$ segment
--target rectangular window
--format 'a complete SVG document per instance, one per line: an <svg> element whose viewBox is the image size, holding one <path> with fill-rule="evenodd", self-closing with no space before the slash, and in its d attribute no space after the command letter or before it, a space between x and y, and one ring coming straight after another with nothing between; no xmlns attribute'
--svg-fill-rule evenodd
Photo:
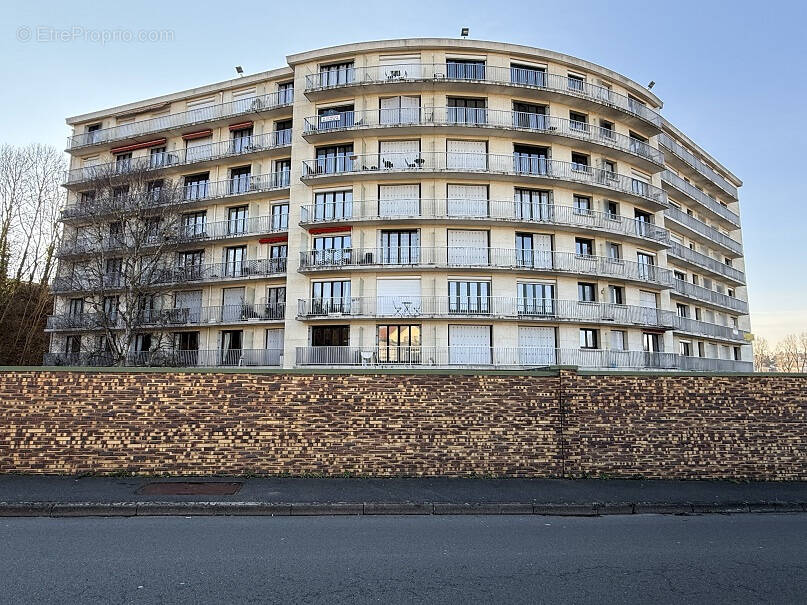
<svg viewBox="0 0 807 605"><path fill-rule="evenodd" d="M68 315L73 316L78 316L83 313L84 305L84 298L74 298L69 301Z"/></svg>
<svg viewBox="0 0 807 605"><path fill-rule="evenodd" d="M472 80L485 80L485 62L478 60L446 59L446 77L449 79Z"/></svg>
<svg viewBox="0 0 807 605"><path fill-rule="evenodd" d="M314 210L314 220L319 221L346 218L350 218L352 214L353 191L351 190L315 193Z"/></svg>
<svg viewBox="0 0 807 605"><path fill-rule="evenodd" d="M348 144L338 145L317 148L315 169L317 174L331 174L345 172L349 172L353 170L353 163L351 156L353 153L353 143Z"/></svg>
<svg viewBox="0 0 807 605"><path fill-rule="evenodd" d="M609 299L612 304L623 305L625 300L624 289L623 287L617 286L609 285Z"/></svg>
<svg viewBox="0 0 807 605"><path fill-rule="evenodd" d="M286 203L282 204L272 204L272 225L271 227L272 231L284 231L288 229L289 204Z"/></svg>
<svg viewBox="0 0 807 605"><path fill-rule="evenodd" d="M533 86L546 87L546 69L542 67L538 67L513 63L511 63L510 70L511 83L527 86Z"/></svg>
<svg viewBox="0 0 807 605"><path fill-rule="evenodd" d="M569 113L570 125L570 129L576 131L588 131L588 119L586 115L578 112L570 111Z"/></svg>
<svg viewBox="0 0 807 605"><path fill-rule="evenodd" d="M316 315L325 315L350 313L351 293L351 284L350 280L315 282L312 285L312 307L311 312Z"/></svg>
<svg viewBox="0 0 807 605"><path fill-rule="evenodd" d="M287 82L278 84L278 104L289 104L293 102L294 90L294 82Z"/></svg>
<svg viewBox="0 0 807 605"><path fill-rule="evenodd" d="M199 173L201 174L186 176L184 179L184 200L190 200L203 199L208 197L209 173Z"/></svg>
<svg viewBox="0 0 807 605"><path fill-rule="evenodd" d="M355 123L355 119L354 104L334 106L318 109L317 114L317 122L316 127L317 131L335 130L353 127Z"/></svg>
<svg viewBox="0 0 807 605"><path fill-rule="evenodd" d="M248 153L253 150L253 128L251 127L231 131L231 135L230 152L234 154Z"/></svg>
<svg viewBox="0 0 807 605"><path fill-rule="evenodd" d="M590 197L584 196L574 195L573 201L573 205L575 210L575 214L582 215L591 215L591 206L592 202Z"/></svg>
<svg viewBox="0 0 807 605"><path fill-rule="evenodd" d="M550 203L550 191L545 191L515 188L515 218L531 221L544 221L551 220L554 209Z"/></svg>
<svg viewBox="0 0 807 605"><path fill-rule="evenodd" d="M115 156L115 169L116 173L122 173L127 172L131 170L132 164L132 153L131 152L127 153L120 153Z"/></svg>
<svg viewBox="0 0 807 605"><path fill-rule="evenodd" d="M268 287L266 291L266 317L269 319L283 319L285 314L286 293L286 289L283 285L279 287Z"/></svg>
<svg viewBox="0 0 807 605"><path fill-rule="evenodd" d="M613 242L608 242L606 245L607 256L610 260L617 261L621 260L622 256L621 249L621 245Z"/></svg>
<svg viewBox="0 0 807 605"><path fill-rule="evenodd" d="M553 284L537 283L527 283L517 283L518 302L517 300L519 316L536 316L554 315L554 310L555 288Z"/></svg>
<svg viewBox="0 0 807 605"><path fill-rule="evenodd" d="M567 76L567 86L569 90L580 92L584 91L585 81L583 76L578 75L569 73Z"/></svg>
<svg viewBox="0 0 807 605"><path fill-rule="evenodd" d="M229 247L225 248L225 276L230 277L240 277L245 274L246 264L246 246L239 246L237 247Z"/></svg>
<svg viewBox="0 0 807 605"><path fill-rule="evenodd" d="M279 159L274 162L274 170L272 176L272 182L271 184L273 188L282 188L289 187L290 183L291 161L290 159Z"/></svg>
<svg viewBox="0 0 807 605"><path fill-rule="evenodd" d="M227 233L230 235L237 235L247 233L248 227L248 206L241 206L237 207L228 208L228 214Z"/></svg>
<svg viewBox="0 0 807 605"><path fill-rule="evenodd" d="M419 262L420 254L419 230L396 230L394 231L381 231L381 245L382 263L389 264L415 264Z"/></svg>
<svg viewBox="0 0 807 605"><path fill-rule="evenodd" d="M689 318L689 308L686 304L678 303L676 305L677 316L684 318Z"/></svg>
<svg viewBox="0 0 807 605"><path fill-rule="evenodd" d="M654 256L645 253L637 252L638 271L640 279L655 280L655 260Z"/></svg>
<svg viewBox="0 0 807 605"><path fill-rule="evenodd" d="M577 256L592 256L594 251L594 241L590 239L582 238L575 238L575 247Z"/></svg>
<svg viewBox="0 0 807 605"><path fill-rule="evenodd" d="M547 106L513 101L513 126L517 128L521 128L533 130L546 130L548 126L548 110Z"/></svg>
<svg viewBox="0 0 807 605"><path fill-rule="evenodd" d="M613 220L618 219L620 215L619 210L619 203L612 201L606 201L606 213L608 217Z"/></svg>
<svg viewBox="0 0 807 605"><path fill-rule="evenodd" d="M587 172L589 168L589 157L584 154L573 152L572 155L572 170L577 171L583 172Z"/></svg>
<svg viewBox="0 0 807 605"><path fill-rule="evenodd" d="M315 237L313 241L313 258L314 264L349 264L352 257L352 245L350 233L345 235L325 236Z"/></svg>
<svg viewBox="0 0 807 605"><path fill-rule="evenodd" d="M182 217L182 235L184 239L198 237L204 237L206 234L206 210L197 212L184 214Z"/></svg>
<svg viewBox="0 0 807 605"><path fill-rule="evenodd" d="M587 328L579 330L580 346L581 349L598 349L598 330Z"/></svg>
<svg viewBox="0 0 807 605"><path fill-rule="evenodd" d="M649 333L645 332L643 335L643 343L644 351L654 353L662 351L660 335L655 333Z"/></svg>
<svg viewBox="0 0 807 605"><path fill-rule="evenodd" d="M679 346L680 354L687 357L692 356L692 346L691 342L685 341L680 341Z"/></svg>
<svg viewBox="0 0 807 605"><path fill-rule="evenodd" d="M522 174L535 174L542 175L547 173L549 153L549 149L545 147L539 147L523 145L514 145L514 172Z"/></svg>
<svg viewBox="0 0 807 605"><path fill-rule="evenodd" d="M251 182L251 166L245 166L231 169L230 172L229 193L233 195L245 193L249 191Z"/></svg>
<svg viewBox="0 0 807 605"><path fill-rule="evenodd" d="M281 120L274 123L274 145L281 146L291 145L293 126L293 120Z"/></svg>
<svg viewBox="0 0 807 605"><path fill-rule="evenodd" d="M583 302L596 302L596 284L591 283L579 282L578 285L578 301Z"/></svg>
<svg viewBox="0 0 807 605"><path fill-rule="evenodd" d="M491 313L491 284L487 281L449 281L449 313L464 314L487 314Z"/></svg>
<svg viewBox="0 0 807 605"><path fill-rule="evenodd" d="M623 351L627 349L627 339L625 331L617 330L610 330L610 346L611 350Z"/></svg>
<svg viewBox="0 0 807 605"><path fill-rule="evenodd" d="M65 339L65 353L72 355L78 355L81 350L81 335L68 335Z"/></svg>
<svg viewBox="0 0 807 605"><path fill-rule="evenodd" d="M449 123L474 125L487 123L486 99L470 98L463 98L449 97L447 100L447 120Z"/></svg>
<svg viewBox="0 0 807 605"><path fill-rule="evenodd" d="M354 81L355 75L354 65L353 61L344 62L320 66L319 71L320 87L330 87L348 84Z"/></svg>
<svg viewBox="0 0 807 605"><path fill-rule="evenodd" d="M377 329L378 351L379 361L383 363L419 363L421 354L421 325L379 325Z"/></svg>

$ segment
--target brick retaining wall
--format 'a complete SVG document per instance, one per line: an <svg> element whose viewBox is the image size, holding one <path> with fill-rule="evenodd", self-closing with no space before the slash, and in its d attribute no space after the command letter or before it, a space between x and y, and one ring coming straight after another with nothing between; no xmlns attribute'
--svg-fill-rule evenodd
<svg viewBox="0 0 807 605"><path fill-rule="evenodd" d="M541 373L361 373L345 374L142 371L122 372L0 370L0 472L50 473L301 474L394 476L401 475L594 476L692 478L807 479L807 376L744 375L722 376L591 374L564 370Z"/></svg>

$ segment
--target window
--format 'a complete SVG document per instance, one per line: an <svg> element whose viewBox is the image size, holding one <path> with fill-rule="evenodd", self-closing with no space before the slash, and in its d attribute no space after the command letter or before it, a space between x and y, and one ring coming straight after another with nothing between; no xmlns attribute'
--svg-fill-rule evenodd
<svg viewBox="0 0 807 605"><path fill-rule="evenodd" d="M738 346L734 346L733 349L733 358L735 361L739 361L742 359L741 352L741 348Z"/></svg>
<svg viewBox="0 0 807 605"><path fill-rule="evenodd" d="M227 234L232 235L245 234L248 229L248 206L239 206L237 207L232 207L228 209L228 213Z"/></svg>
<svg viewBox="0 0 807 605"><path fill-rule="evenodd" d="M329 174L343 172L348 172L353 170L353 163L350 157L353 153L353 144L347 144L316 148L316 165L315 169L317 174Z"/></svg>
<svg viewBox="0 0 807 605"><path fill-rule="evenodd" d="M449 297L449 313L470 314L487 314L491 313L491 284L487 281L449 281L448 285Z"/></svg>
<svg viewBox="0 0 807 605"><path fill-rule="evenodd" d="M641 236L646 236L650 231L649 225L651 225L653 221L653 217L651 214L636 209L634 210L636 233Z"/></svg>
<svg viewBox="0 0 807 605"><path fill-rule="evenodd" d="M575 241L576 256L592 256L594 249L594 241L590 239L580 238L576 238Z"/></svg>
<svg viewBox="0 0 807 605"><path fill-rule="evenodd" d="M314 282L312 285L312 307L311 312L316 315L327 315L335 313L350 313L351 291L351 284L350 280L342 280L339 281Z"/></svg>
<svg viewBox="0 0 807 605"><path fill-rule="evenodd" d="M598 349L598 330L587 328L579 330L580 348L583 349Z"/></svg>
<svg viewBox="0 0 807 605"><path fill-rule="evenodd" d="M287 82L278 84L278 104L288 104L293 102L294 84L293 82Z"/></svg>
<svg viewBox="0 0 807 605"><path fill-rule="evenodd" d="M607 257L611 260L618 261L622 259L621 245L613 242L608 242L606 245Z"/></svg>
<svg viewBox="0 0 807 605"><path fill-rule="evenodd" d="M81 205L88 204L92 203L95 199L95 191L85 191L78 194L78 203Z"/></svg>
<svg viewBox="0 0 807 605"><path fill-rule="evenodd" d="M602 175L606 180L615 180L617 177L617 170L616 163L610 160L603 159L601 163L602 167Z"/></svg>
<svg viewBox="0 0 807 605"><path fill-rule="evenodd" d="M151 350L152 342L152 335L149 333L140 333L135 335L134 346L134 351L141 353L148 352Z"/></svg>
<svg viewBox="0 0 807 605"><path fill-rule="evenodd" d="M572 111L569 112L570 126L570 130L583 131L587 131L587 116L584 114Z"/></svg>
<svg viewBox="0 0 807 605"><path fill-rule="evenodd" d="M518 266L533 266L534 262L534 244L532 234L522 233L516 233L515 237L516 257L516 262Z"/></svg>
<svg viewBox="0 0 807 605"><path fill-rule="evenodd" d="M162 179L150 181L147 183L147 187L148 197L154 202L159 202L162 195L162 190L164 183Z"/></svg>
<svg viewBox="0 0 807 605"><path fill-rule="evenodd" d="M231 153L235 154L246 153L252 150L253 143L252 139L253 133L253 127L249 127L231 131Z"/></svg>
<svg viewBox="0 0 807 605"><path fill-rule="evenodd" d="M320 131L342 129L352 127L355 122L354 104L333 106L318 109L317 114L317 122L316 129Z"/></svg>
<svg viewBox="0 0 807 605"><path fill-rule="evenodd" d="M419 262L420 251L419 232L416 230L397 230L393 231L381 231L381 245L382 263L389 264L415 264Z"/></svg>
<svg viewBox="0 0 807 605"><path fill-rule="evenodd" d="M290 145L292 136L293 124L293 120L281 120L275 122L274 129L275 136L274 145L281 146Z"/></svg>
<svg viewBox="0 0 807 605"><path fill-rule="evenodd" d="M268 287L266 291L266 317L269 319L283 319L285 313L286 289L283 285L279 287Z"/></svg>
<svg viewBox="0 0 807 605"><path fill-rule="evenodd" d="M609 121L600 119L599 122L600 130L600 134L603 138L612 139L615 135L614 124Z"/></svg>
<svg viewBox="0 0 807 605"><path fill-rule="evenodd" d="M701 308L696 307L695 310L695 319L699 321L703 320L702 319L702 312Z"/></svg>
<svg viewBox="0 0 807 605"><path fill-rule="evenodd" d="M161 146L159 147L152 147L149 152L149 166L152 168L157 168L169 164L169 157L166 153L166 146Z"/></svg>
<svg viewBox="0 0 807 605"><path fill-rule="evenodd" d="M129 186L121 186L113 188L112 194L113 200L117 203L123 203L126 199L129 193Z"/></svg>
<svg viewBox="0 0 807 605"><path fill-rule="evenodd" d="M348 218L352 216L352 208L353 194L352 190L315 193L314 214L314 219L319 221L344 218Z"/></svg>
<svg viewBox="0 0 807 605"><path fill-rule="evenodd" d="M380 98L379 121L382 124L408 124L419 123L421 120L421 100L419 96L396 96L392 97Z"/></svg>
<svg viewBox="0 0 807 605"><path fill-rule="evenodd" d="M343 235L315 237L313 241L313 258L314 264L338 264L349 263L351 259L351 234Z"/></svg>
<svg viewBox="0 0 807 605"><path fill-rule="evenodd" d="M573 152L572 155L572 170L581 171L588 171L589 165L589 157L584 154Z"/></svg>
<svg viewBox="0 0 807 605"><path fill-rule="evenodd" d="M354 81L355 73L353 61L325 65L321 65L319 73L320 79L320 87L329 87L347 84Z"/></svg>
<svg viewBox="0 0 807 605"><path fill-rule="evenodd" d="M578 75L569 73L567 77L567 85L569 90L582 92L584 90L585 82L585 77Z"/></svg>
<svg viewBox="0 0 807 605"><path fill-rule="evenodd" d="M448 97L447 102L447 119L449 123L466 124L487 124L486 99Z"/></svg>
<svg viewBox="0 0 807 605"><path fill-rule="evenodd" d="M686 357L692 356L692 346L691 342L685 341L679 341L679 350L681 355Z"/></svg>
<svg viewBox="0 0 807 605"><path fill-rule="evenodd" d="M655 259L652 255L640 252L637 253L638 269L638 274L641 279L651 280L655 280L655 271L654 267L655 263Z"/></svg>
<svg viewBox="0 0 807 605"><path fill-rule="evenodd" d="M243 166L245 167L232 168L230 171L230 175L229 194L239 194L248 192L250 188L251 166Z"/></svg>
<svg viewBox="0 0 807 605"><path fill-rule="evenodd" d="M278 188L288 187L290 185L291 159L281 159L274 162L274 171L272 177L273 181L271 186Z"/></svg>
<svg viewBox="0 0 807 605"><path fill-rule="evenodd" d="M65 339L65 353L72 355L76 355L80 353L81 347L81 335L68 335Z"/></svg>
<svg viewBox="0 0 807 605"><path fill-rule="evenodd" d="M549 156L549 149L545 147L538 147L523 145L514 145L514 171L518 173L535 174L546 174L547 170L547 160Z"/></svg>
<svg viewBox="0 0 807 605"><path fill-rule="evenodd" d="M515 188L515 217L518 219L541 221L550 220L553 208L550 204L550 191L545 191Z"/></svg>
<svg viewBox="0 0 807 605"><path fill-rule="evenodd" d="M659 334L644 332L643 335L643 347L645 352L649 352L653 353L662 351L661 343L661 339Z"/></svg>
<svg viewBox="0 0 807 605"><path fill-rule="evenodd" d="M528 86L535 86L546 87L546 69L542 67L538 67L511 63L510 72L511 82L517 84Z"/></svg>
<svg viewBox="0 0 807 605"><path fill-rule="evenodd" d="M517 128L524 128L536 130L546 130L548 118L547 120L548 109L546 106L513 101L513 126Z"/></svg>
<svg viewBox="0 0 807 605"><path fill-rule="evenodd" d="M420 325L379 325L377 329L378 351L379 361L383 363L416 363L420 362L421 329Z"/></svg>
<svg viewBox="0 0 807 605"><path fill-rule="evenodd" d="M609 299L612 304L623 305L625 298L624 292L624 288L619 286L609 285Z"/></svg>
<svg viewBox="0 0 807 605"><path fill-rule="evenodd" d="M518 305L518 312L520 316L545 315L554 315L554 292L555 288L553 284L539 283L517 283Z"/></svg>
<svg viewBox="0 0 807 605"><path fill-rule="evenodd" d="M246 246L239 246L235 247L229 247L225 248L225 269L224 274L228 277L238 277L243 276L246 272Z"/></svg>
<svg viewBox="0 0 807 605"><path fill-rule="evenodd" d="M677 280L684 281L686 280L686 276L683 272L676 270L674 270L674 278Z"/></svg>
<svg viewBox="0 0 807 605"><path fill-rule="evenodd" d="M105 268L105 272L107 276L117 276L122 272L123 262L122 258L110 258L106 260Z"/></svg>
<svg viewBox="0 0 807 605"><path fill-rule="evenodd" d="M627 336L625 331L617 330L610 330L610 346L611 350L623 351L627 349Z"/></svg>
<svg viewBox="0 0 807 605"><path fill-rule="evenodd" d="M446 78L451 79L476 80L485 80L485 62L477 60L447 59L446 64Z"/></svg>
<svg viewBox="0 0 807 605"><path fill-rule="evenodd" d="M596 284L591 283L579 282L578 285L578 301L583 302L596 302Z"/></svg>
<svg viewBox="0 0 807 605"><path fill-rule="evenodd" d="M677 316L684 318L689 318L689 308L687 305L680 303L676 303Z"/></svg>
<svg viewBox="0 0 807 605"><path fill-rule="evenodd" d="M270 247L270 257L272 266L270 271L277 273L282 273L286 271L286 266L288 251L288 244L277 244Z"/></svg>
<svg viewBox="0 0 807 605"><path fill-rule="evenodd" d="M609 219L618 219L619 215L620 215L619 210L619 203L612 201L606 201L606 213Z"/></svg>
<svg viewBox="0 0 807 605"><path fill-rule="evenodd" d="M271 208L272 214L272 225L271 229L274 231L280 231L287 230L288 228L289 204L284 203L282 204L273 204Z"/></svg>
<svg viewBox="0 0 807 605"><path fill-rule="evenodd" d="M126 172L131 170L132 164L132 153L130 152L128 153L120 153L115 156L115 171L118 173Z"/></svg>
<svg viewBox="0 0 807 605"><path fill-rule="evenodd" d="M87 132L86 140L87 144L92 144L100 140L100 131L102 127L102 123L97 123L86 126L86 134Z"/></svg>
<svg viewBox="0 0 807 605"><path fill-rule="evenodd" d="M116 320L119 308L119 296L105 296L102 303L104 316L112 322Z"/></svg>
<svg viewBox="0 0 807 605"><path fill-rule="evenodd" d="M81 315L83 313L84 305L84 299L80 298L72 298L69 302L68 314L73 317Z"/></svg>
<svg viewBox="0 0 807 605"><path fill-rule="evenodd" d="M201 173L196 175L186 176L184 180L184 200L191 200L202 199L208 197L209 173Z"/></svg>
<svg viewBox="0 0 807 605"><path fill-rule="evenodd" d="M178 268L186 279L197 279L201 278L204 259L204 250L198 250L196 251L192 251L182 252L178 254Z"/></svg>
<svg viewBox="0 0 807 605"><path fill-rule="evenodd" d="M206 233L206 210L182 215L182 235L184 238L203 237Z"/></svg>
<svg viewBox="0 0 807 605"><path fill-rule="evenodd" d="M591 198L586 196L574 195L573 202L574 209L574 213L580 215L590 215L592 203Z"/></svg>
<svg viewBox="0 0 807 605"><path fill-rule="evenodd" d="M195 332L180 332L174 333L174 346L176 350L186 352L197 352L199 347L199 331ZM189 356L189 361L191 360L196 361L199 356Z"/></svg>

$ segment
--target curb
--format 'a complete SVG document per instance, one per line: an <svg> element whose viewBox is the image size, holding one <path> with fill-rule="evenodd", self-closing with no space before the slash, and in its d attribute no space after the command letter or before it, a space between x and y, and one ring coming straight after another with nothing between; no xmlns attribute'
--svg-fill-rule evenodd
<svg viewBox="0 0 807 605"><path fill-rule="evenodd" d="M775 513L807 512L807 503L789 502L718 503L710 504L668 503L603 503L581 504L492 503L488 502L452 503L439 502L361 503L334 502L320 503L222 502L0 502L0 517L77 517L220 516L284 516L459 515L530 515L594 517L601 516L657 514L669 515Z"/></svg>

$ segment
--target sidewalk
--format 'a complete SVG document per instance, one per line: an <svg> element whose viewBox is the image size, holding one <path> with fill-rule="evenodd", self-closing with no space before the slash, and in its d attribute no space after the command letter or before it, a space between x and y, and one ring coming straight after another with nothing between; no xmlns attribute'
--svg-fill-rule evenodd
<svg viewBox="0 0 807 605"><path fill-rule="evenodd" d="M167 515L198 515L425 514L565 514L591 516L605 514L670 513L807 512L807 482L738 483L715 481L514 479L477 479L413 478L409 479L184 477L162 478L73 477L0 475L0 516Z"/></svg>

